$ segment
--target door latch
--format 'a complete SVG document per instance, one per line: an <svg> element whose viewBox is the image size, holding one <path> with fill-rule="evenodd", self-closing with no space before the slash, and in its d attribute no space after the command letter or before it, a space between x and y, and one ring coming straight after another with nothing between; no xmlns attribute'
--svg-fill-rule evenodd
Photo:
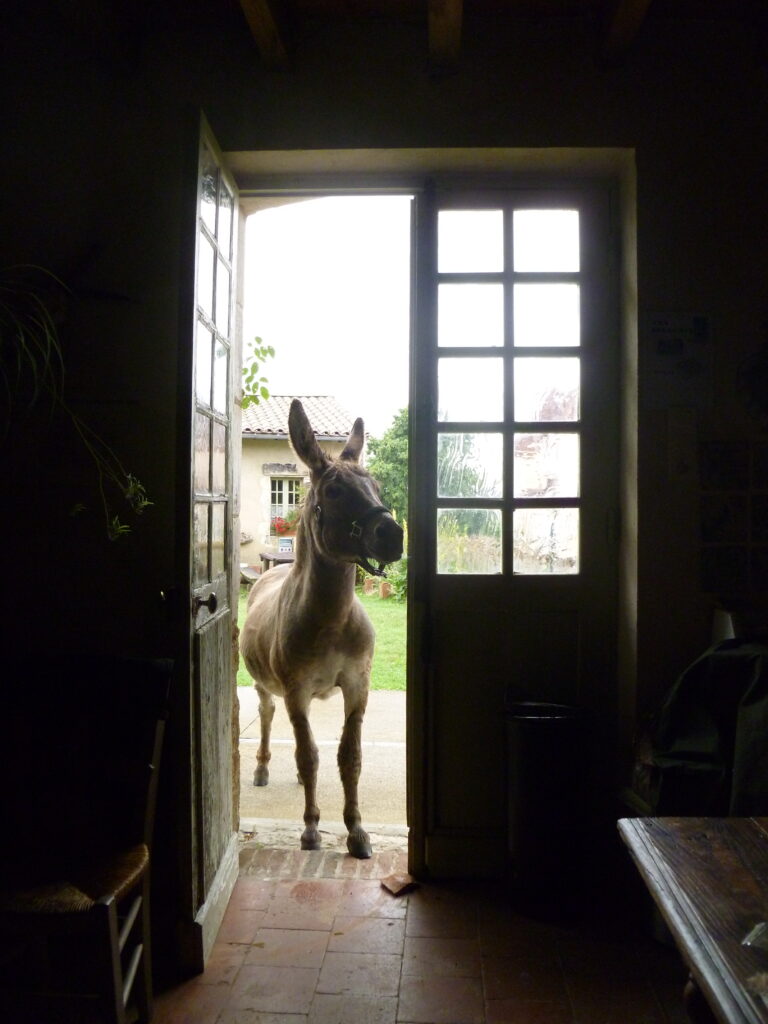
<svg viewBox="0 0 768 1024"><path fill-rule="evenodd" d="M194 613L197 614L201 607L207 607L211 615L215 613L218 605L218 601L215 593L212 592L208 597L204 599L198 596L194 596L193 603Z"/></svg>

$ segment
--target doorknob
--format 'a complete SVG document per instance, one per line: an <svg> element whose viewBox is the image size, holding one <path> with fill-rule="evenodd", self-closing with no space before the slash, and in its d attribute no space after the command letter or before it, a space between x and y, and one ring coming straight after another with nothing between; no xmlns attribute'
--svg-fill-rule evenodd
<svg viewBox="0 0 768 1024"><path fill-rule="evenodd" d="M214 614L217 608L218 603L217 598L215 593L211 593L206 600L196 595L193 602L195 615L199 611L201 607L207 607L211 615Z"/></svg>

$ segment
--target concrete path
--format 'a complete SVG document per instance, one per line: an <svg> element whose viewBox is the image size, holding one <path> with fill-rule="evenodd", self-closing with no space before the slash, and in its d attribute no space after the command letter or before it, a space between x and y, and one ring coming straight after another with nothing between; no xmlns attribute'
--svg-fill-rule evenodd
<svg viewBox="0 0 768 1024"><path fill-rule="evenodd" d="M359 799L364 827L369 831L402 836L406 829L405 746L405 693L400 691L371 691L362 730L363 762L359 790ZM258 698L253 687L238 687L237 693L240 705L241 832L253 831L255 821L267 819L286 823L287 828L298 835L303 827L303 789L297 780L292 729L282 700L276 698L276 710L272 728L270 780L266 787L253 787L253 780L259 736ZM342 821L343 793L336 763L336 752L343 724L343 701L340 691L326 701L313 700L310 712L310 723L319 749L318 800L321 816L321 828L337 829Z"/></svg>

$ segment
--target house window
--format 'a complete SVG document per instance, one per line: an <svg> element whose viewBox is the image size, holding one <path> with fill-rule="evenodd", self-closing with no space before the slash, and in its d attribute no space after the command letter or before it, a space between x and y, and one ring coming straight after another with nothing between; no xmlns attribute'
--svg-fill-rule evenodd
<svg viewBox="0 0 768 1024"><path fill-rule="evenodd" d="M300 498L300 478L290 478L272 477L270 483L270 536L278 536L295 528L295 517Z"/></svg>

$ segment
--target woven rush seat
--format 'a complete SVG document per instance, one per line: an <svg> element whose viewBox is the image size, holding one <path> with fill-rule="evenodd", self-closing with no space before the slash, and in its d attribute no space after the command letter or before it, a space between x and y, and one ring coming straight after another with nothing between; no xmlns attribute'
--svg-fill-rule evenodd
<svg viewBox="0 0 768 1024"><path fill-rule="evenodd" d="M149 848L142 842L131 849L112 852L97 858L87 858L81 863L72 864L70 869L55 880L47 880L32 884L29 880L30 872L26 871L18 886L11 889L4 888L7 876L0 882L0 912L24 914L50 914L81 913L91 910L99 900L111 896L119 902L138 885L149 866ZM40 870L50 875L50 865Z"/></svg>

